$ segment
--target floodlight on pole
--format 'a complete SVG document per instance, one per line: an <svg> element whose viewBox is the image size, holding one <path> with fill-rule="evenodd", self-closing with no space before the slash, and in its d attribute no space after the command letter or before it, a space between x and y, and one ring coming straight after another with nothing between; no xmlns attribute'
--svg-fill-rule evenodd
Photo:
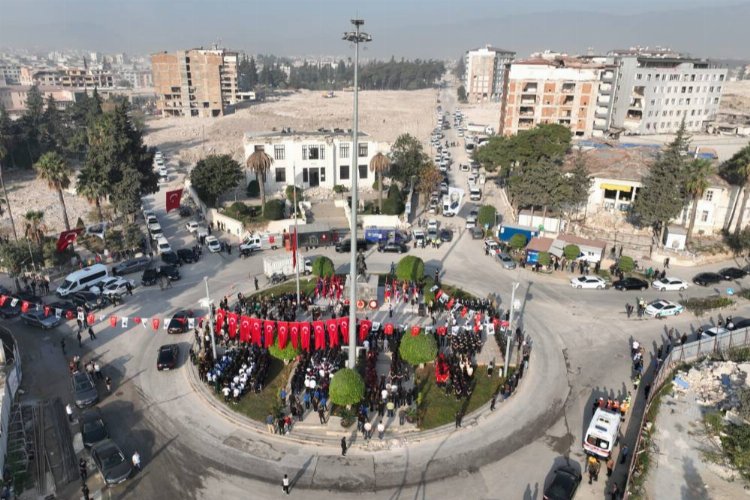
<svg viewBox="0 0 750 500"><path fill-rule="evenodd" d="M355 31L345 32L342 39L350 42L355 43L353 109L352 152L353 162L351 180L352 185L351 189L352 195L350 225L351 234L350 239L350 272L349 281L350 285L349 304L349 342L348 367L354 370L356 361L356 345L357 339L356 316L356 305L357 301L356 292L357 267L356 263L357 255L357 222L358 200L358 174L359 170L358 163L359 154L358 147L358 72L359 44L372 41L372 36L359 30L364 24L364 19L352 19L351 23L355 26Z"/></svg>

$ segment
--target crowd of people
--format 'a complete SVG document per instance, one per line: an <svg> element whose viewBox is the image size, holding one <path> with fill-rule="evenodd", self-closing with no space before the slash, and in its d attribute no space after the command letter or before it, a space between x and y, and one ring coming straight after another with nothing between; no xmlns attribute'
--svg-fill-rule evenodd
<svg viewBox="0 0 750 500"><path fill-rule="evenodd" d="M225 402L237 403L248 391L257 393L263 390L268 374L270 363L270 357L268 350L258 346L245 344L228 348L218 359L212 361L211 350L205 349L198 365L199 378L204 382L211 384L216 391L223 394Z"/></svg>

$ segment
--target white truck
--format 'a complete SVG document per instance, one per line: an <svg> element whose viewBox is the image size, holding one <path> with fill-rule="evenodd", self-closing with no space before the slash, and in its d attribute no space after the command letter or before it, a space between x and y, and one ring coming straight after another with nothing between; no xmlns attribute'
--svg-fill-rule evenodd
<svg viewBox="0 0 750 500"><path fill-rule="evenodd" d="M265 249L276 249L284 246L284 239L282 234L278 233L249 233L244 237L239 249L241 254L246 254Z"/></svg>
<svg viewBox="0 0 750 500"><path fill-rule="evenodd" d="M274 275L282 274L288 277L294 275L296 271L293 264L293 257L291 253L270 256L263 259L264 271L265 276L270 278ZM297 267L300 273L304 275L308 275L312 273L312 261L298 254L297 257Z"/></svg>
<svg viewBox="0 0 750 500"><path fill-rule="evenodd" d="M455 216L459 213L462 203L464 195L464 190L457 188L449 187L448 194L443 196L442 205L442 212L444 216L449 217Z"/></svg>
<svg viewBox="0 0 750 500"><path fill-rule="evenodd" d="M494 135L495 131L493 127L482 124L469 123L467 126L467 131L474 134L479 134Z"/></svg>

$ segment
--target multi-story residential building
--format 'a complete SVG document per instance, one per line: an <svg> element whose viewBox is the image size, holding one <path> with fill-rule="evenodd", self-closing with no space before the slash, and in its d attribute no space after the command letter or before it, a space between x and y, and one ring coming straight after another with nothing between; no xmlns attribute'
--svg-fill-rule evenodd
<svg viewBox="0 0 750 500"><path fill-rule="evenodd" d="M114 75L110 72L92 69L71 68L63 69L37 69L25 67L20 69L20 83L23 85L36 85L52 87L73 88L111 88L115 87L115 80Z"/></svg>
<svg viewBox="0 0 750 500"><path fill-rule="evenodd" d="M352 175L358 175L359 185L363 188L370 188L375 180L375 174L369 170L369 162L376 153L389 151L389 144L375 142L367 134L360 132L356 156L352 149L352 132L340 129L300 132L286 129L281 132L257 133L246 133L244 139L245 159L257 150L263 150L274 159L271 169L268 173L265 185L267 192L281 191L288 185L295 185L305 188L321 187L331 189L336 185L342 185L351 189ZM255 173L247 172L247 181L255 179Z"/></svg>
<svg viewBox="0 0 750 500"><path fill-rule="evenodd" d="M19 85L21 78L21 67L14 65L4 64L0 66L0 81L4 81L6 85Z"/></svg>
<svg viewBox="0 0 750 500"><path fill-rule="evenodd" d="M464 58L465 69L464 80L464 85L469 102L501 101L503 94L507 65L512 62L515 56L515 52L499 49L486 45L485 47L468 51Z"/></svg>
<svg viewBox="0 0 750 500"><path fill-rule="evenodd" d="M9 116L13 119L19 118L25 112L27 95L31 87L27 86L13 85L15 86L0 86L0 104L7 112ZM82 97L83 92L79 92L74 89L64 89L57 87L47 87L41 86L38 87L46 102L49 97L53 97L57 108L62 110L74 104L76 100Z"/></svg>
<svg viewBox="0 0 750 500"><path fill-rule="evenodd" d="M663 134L676 132L684 118L687 131L704 132L709 122L713 121L718 113L722 91L728 70L707 60L691 58L665 49L652 50L636 48L625 50L614 50L609 54L617 68L616 94L609 128L631 134Z"/></svg>
<svg viewBox="0 0 750 500"><path fill-rule="evenodd" d="M512 62L509 66L505 96L502 101L500 127L503 135L512 135L540 124L560 124L569 127L575 137L591 137L596 127L597 135L607 128L606 118L611 100L612 84L607 81L614 77L611 66L601 62L557 54L534 55L531 59Z"/></svg>
<svg viewBox="0 0 750 500"><path fill-rule="evenodd" d="M214 117L224 115L237 101L238 85L238 53L216 48L214 49L195 49L170 53L165 52L151 55L153 83L157 97L157 109L165 116L188 116Z"/></svg>

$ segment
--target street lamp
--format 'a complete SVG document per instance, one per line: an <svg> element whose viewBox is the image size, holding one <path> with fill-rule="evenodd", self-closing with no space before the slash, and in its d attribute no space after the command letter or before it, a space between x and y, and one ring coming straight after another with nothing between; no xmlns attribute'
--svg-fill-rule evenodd
<svg viewBox="0 0 750 500"><path fill-rule="evenodd" d="M350 261L349 332L349 342L348 367L354 370L356 361L356 341L357 337L356 320L356 290L357 268L356 264L357 252L357 220L358 198L358 137L358 72L359 44L372 41L372 37L368 34L360 31L360 27L365 24L363 19L354 19L350 21L355 26L355 31L345 32L342 39L355 44L353 108L352 153L353 162L352 169L352 200L350 225L351 231L350 241L351 245L350 252Z"/></svg>
<svg viewBox="0 0 750 500"><path fill-rule="evenodd" d="M213 358L215 363L217 359L215 336L213 321L214 321L212 303L209 292L208 283L208 277L204 277L205 286L206 290L206 298L200 301L201 305L207 308L208 312L207 319L209 327L212 346Z"/></svg>
<svg viewBox="0 0 750 500"><path fill-rule="evenodd" d="M510 306L509 320L508 329L508 333L506 341L506 349L504 363L504 370L503 375L507 380L509 365L510 347L511 341L513 337L513 320L515 308L516 309L520 308L520 303L516 305L515 294L517 289L520 284L519 282L514 282L512 288L512 294Z"/></svg>

